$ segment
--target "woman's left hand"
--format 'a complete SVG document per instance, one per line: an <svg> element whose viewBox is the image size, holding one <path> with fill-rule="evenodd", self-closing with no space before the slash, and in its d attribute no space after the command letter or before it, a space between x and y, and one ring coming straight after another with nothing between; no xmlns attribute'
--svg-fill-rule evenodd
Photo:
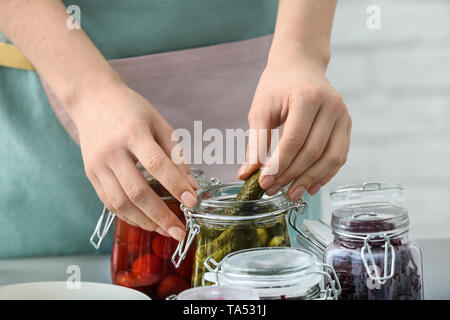
<svg viewBox="0 0 450 320"><path fill-rule="evenodd" d="M284 186L293 181L289 189L289 194L292 200L296 201L307 191L312 195L316 194L320 188L329 182L346 162L350 146L350 141L352 122L349 112L341 96L330 84L325 76L326 64L310 59L298 56L283 56L269 61L260 79L248 117L249 124L251 129L275 129L284 124L283 132L276 148L263 169L259 182L268 195L275 194ZM258 149L260 145L256 136L250 135L246 162L239 171L239 178L244 179L261 166L264 159L261 159ZM270 130L268 132L270 146ZM255 161L249 161L249 159L258 159Z"/></svg>

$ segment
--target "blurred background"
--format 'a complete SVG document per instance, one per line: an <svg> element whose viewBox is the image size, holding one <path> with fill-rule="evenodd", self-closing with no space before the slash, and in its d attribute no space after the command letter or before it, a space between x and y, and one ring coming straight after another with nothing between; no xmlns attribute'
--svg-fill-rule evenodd
<svg viewBox="0 0 450 320"><path fill-rule="evenodd" d="M328 73L330 81L342 94L350 110L354 121L352 145L347 164L336 177L323 191L323 202L326 222L330 217L329 191L336 186L371 181L392 181L402 183L406 189L405 198L411 221L411 237L417 239L450 237L450 0L344 0L339 2L334 25L332 40L332 58ZM378 6L381 11L381 30L369 30L366 23L370 14L365 12L370 5Z"/></svg>

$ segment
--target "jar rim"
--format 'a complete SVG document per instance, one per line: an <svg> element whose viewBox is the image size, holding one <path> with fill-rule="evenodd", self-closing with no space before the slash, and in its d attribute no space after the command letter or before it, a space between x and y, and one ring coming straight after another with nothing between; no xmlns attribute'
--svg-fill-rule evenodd
<svg viewBox="0 0 450 320"><path fill-rule="evenodd" d="M198 199L196 206L192 208L188 208L182 205L181 206L184 212L189 211L189 213L193 218L205 220L231 222L236 221L257 220L288 213L287 212L290 208L294 208L297 204L290 199L288 195L287 188L283 187L278 193L272 196L267 196L261 199L245 201L241 201L218 199L202 199L202 195L221 189L234 188L238 191L244 182L234 182L230 183L225 183L216 185L208 186L197 191ZM254 208L268 209L267 212L257 214L234 216L229 216L205 212L212 208L213 209L223 209L234 208L242 210L247 210L250 208ZM237 192L225 195L229 198L233 199ZM274 205L277 209L273 209Z"/></svg>

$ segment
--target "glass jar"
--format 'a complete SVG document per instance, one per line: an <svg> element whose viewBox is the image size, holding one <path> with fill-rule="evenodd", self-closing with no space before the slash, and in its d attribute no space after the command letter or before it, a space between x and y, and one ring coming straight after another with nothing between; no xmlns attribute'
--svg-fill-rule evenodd
<svg viewBox="0 0 450 320"><path fill-rule="evenodd" d="M181 206L184 211L187 223L186 238L180 242L172 259L176 267L188 256L188 252L194 240L196 248L192 278L192 287L203 286L203 274L205 270L204 262L209 257L218 262L229 253L248 248L267 247L291 247L287 223L288 216L290 224L296 225L299 218L306 208L306 201L291 202L285 189L270 197L264 195L263 199L248 201L233 201L242 186L243 182L236 183L224 184L208 187L199 191L197 205L191 209Z"/></svg>
<svg viewBox="0 0 450 320"><path fill-rule="evenodd" d="M111 256L111 277L113 283L119 285L139 290L155 300L162 299L190 288L191 277L195 248L194 246L187 252L186 258L178 268L174 267L170 260L178 244L175 239L163 236L156 232L151 232L129 224L120 219L116 219L105 207L90 242L98 249L114 221L114 235ZM184 215L180 208L180 202L171 195L162 185L140 166L138 166L145 177L150 187L158 194L168 207L181 221L185 221ZM200 169L192 168L191 173L197 180L200 187L204 187L210 183L218 183L213 179L207 180ZM107 215L103 229L103 221Z"/></svg>
<svg viewBox="0 0 450 320"><path fill-rule="evenodd" d="M408 212L402 206L403 188L400 184L384 183L366 183L366 184L341 187L330 194L335 209L332 215L331 225L335 240L328 247L325 253L325 262L333 266L342 286L341 300L418 300L423 299L422 255L418 245L408 237L409 225Z"/></svg>
<svg viewBox="0 0 450 320"><path fill-rule="evenodd" d="M182 292L178 295L174 295L167 298L169 300L259 300L258 294L252 289L247 287L237 286L211 286L207 287L201 287L193 288L186 290Z"/></svg>
<svg viewBox="0 0 450 320"><path fill-rule="evenodd" d="M317 259L311 252L296 248L259 248L244 250L228 254L219 264L209 257L204 264L208 271L204 276L207 280L219 285L231 286L236 285L244 286L254 289L262 300L336 300L340 293L340 286L332 267L321 263Z"/></svg>

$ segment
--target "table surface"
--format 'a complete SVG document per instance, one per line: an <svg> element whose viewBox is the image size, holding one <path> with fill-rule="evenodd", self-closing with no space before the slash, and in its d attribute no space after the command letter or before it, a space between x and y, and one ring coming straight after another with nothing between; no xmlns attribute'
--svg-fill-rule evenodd
<svg viewBox="0 0 450 320"><path fill-rule="evenodd" d="M28 282L53 281L65 281L70 276L67 272L68 267L72 265L79 266L81 273L81 281L111 283L110 272L110 259L109 255L92 255L90 256L71 256L16 259L0 260L0 285ZM431 240L417 240L423 252L424 270L424 278L425 298L428 299L450 300L450 263L450 239L435 239Z"/></svg>

